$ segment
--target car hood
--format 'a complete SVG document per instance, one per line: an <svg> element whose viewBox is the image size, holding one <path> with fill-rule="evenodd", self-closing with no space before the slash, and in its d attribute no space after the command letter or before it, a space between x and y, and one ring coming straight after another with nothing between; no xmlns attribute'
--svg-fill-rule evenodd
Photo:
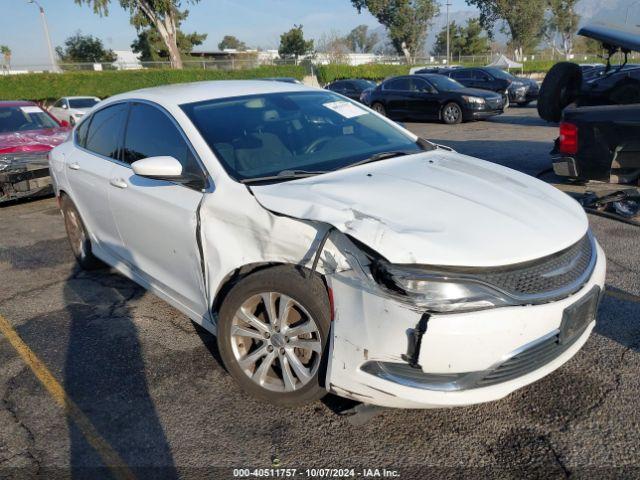
<svg viewBox="0 0 640 480"><path fill-rule="evenodd" d="M500 98L502 96L493 91L486 90L474 88L462 88L464 89L455 90L455 93L458 93L462 95L470 95L479 97L487 99L488 98Z"/></svg>
<svg viewBox="0 0 640 480"><path fill-rule="evenodd" d="M28 151L44 151L49 150L54 147L65 141L68 136L70 129L62 127L57 128L4 133L0 134L0 153L8 153Z"/></svg>
<svg viewBox="0 0 640 480"><path fill-rule="evenodd" d="M634 51L640 51L640 29L627 25L619 25L603 22L593 22L582 27L578 32L579 35L594 39L611 46L618 47Z"/></svg>
<svg viewBox="0 0 640 480"><path fill-rule="evenodd" d="M588 223L586 215L577 202L553 187L525 174L481 160L440 149L433 151L387 160L293 181L249 187L257 199L269 211L297 218L328 223L372 248L393 263L462 266L500 266L536 259L559 251L577 242L587 231Z"/></svg>

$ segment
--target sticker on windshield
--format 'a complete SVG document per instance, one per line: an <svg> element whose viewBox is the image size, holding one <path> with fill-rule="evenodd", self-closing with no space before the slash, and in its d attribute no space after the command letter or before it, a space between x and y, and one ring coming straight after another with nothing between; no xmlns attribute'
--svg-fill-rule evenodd
<svg viewBox="0 0 640 480"><path fill-rule="evenodd" d="M349 119L363 115L368 112L352 103L345 101L336 101L323 104L323 106L332 110L344 117Z"/></svg>
<svg viewBox="0 0 640 480"><path fill-rule="evenodd" d="M22 106L24 107L20 107L20 108L23 113L28 114L41 113L42 110L39 107L35 106Z"/></svg>

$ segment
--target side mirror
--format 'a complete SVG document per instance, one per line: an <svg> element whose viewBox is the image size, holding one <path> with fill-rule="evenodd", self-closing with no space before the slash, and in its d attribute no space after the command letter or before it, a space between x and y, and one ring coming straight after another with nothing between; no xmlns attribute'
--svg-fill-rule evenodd
<svg viewBox="0 0 640 480"><path fill-rule="evenodd" d="M60 121L60 126L66 128L70 127L70 123L68 121L64 120Z"/></svg>
<svg viewBox="0 0 640 480"><path fill-rule="evenodd" d="M156 157L150 157L136 161L132 163L132 168L135 174L143 177L168 180L182 177L182 166L180 162L173 157L167 156L158 156Z"/></svg>
<svg viewBox="0 0 640 480"><path fill-rule="evenodd" d="M63 104L62 107L63 109L67 109L69 108L67 104Z"/></svg>

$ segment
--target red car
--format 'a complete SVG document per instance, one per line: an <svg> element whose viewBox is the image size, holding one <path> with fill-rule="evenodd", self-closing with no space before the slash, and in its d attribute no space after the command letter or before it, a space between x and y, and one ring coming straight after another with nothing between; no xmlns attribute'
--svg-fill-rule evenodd
<svg viewBox="0 0 640 480"><path fill-rule="evenodd" d="M31 196L47 194L51 191L47 157L50 150L65 140L69 134L70 128L68 122L60 122L33 102L19 101L0 101L0 202Z"/></svg>

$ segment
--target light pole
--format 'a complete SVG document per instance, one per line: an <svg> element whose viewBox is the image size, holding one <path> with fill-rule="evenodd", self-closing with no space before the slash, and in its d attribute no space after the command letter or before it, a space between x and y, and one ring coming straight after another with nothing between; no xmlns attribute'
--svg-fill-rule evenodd
<svg viewBox="0 0 640 480"><path fill-rule="evenodd" d="M632 2L631 4L627 6L626 10L625 21L625 25L627 24L630 10L631 8L639 3L640 3L640 0L638 1Z"/></svg>
<svg viewBox="0 0 640 480"><path fill-rule="evenodd" d="M450 63L450 38L449 17L449 8L452 4L447 1L446 6L446 59L447 67Z"/></svg>
<svg viewBox="0 0 640 480"><path fill-rule="evenodd" d="M47 43L48 52L53 72L58 70L58 68L55 59L54 52L51 40L44 10L43 8L37 0L28 0L28 3L35 4L39 9L46 41Z"/></svg>

